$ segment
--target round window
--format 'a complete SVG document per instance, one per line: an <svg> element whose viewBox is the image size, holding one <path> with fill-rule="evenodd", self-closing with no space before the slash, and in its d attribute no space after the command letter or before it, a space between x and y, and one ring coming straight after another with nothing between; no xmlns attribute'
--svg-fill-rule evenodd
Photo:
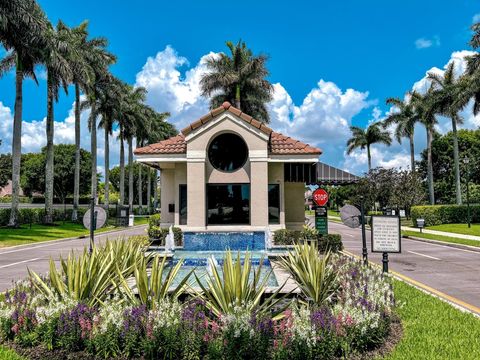
<svg viewBox="0 0 480 360"><path fill-rule="evenodd" d="M213 167L219 170L227 172L232 172L242 167L245 163L248 157L248 149L246 144L242 138L237 135L229 133L224 133L214 138L209 147L208 152L209 160Z"/></svg>

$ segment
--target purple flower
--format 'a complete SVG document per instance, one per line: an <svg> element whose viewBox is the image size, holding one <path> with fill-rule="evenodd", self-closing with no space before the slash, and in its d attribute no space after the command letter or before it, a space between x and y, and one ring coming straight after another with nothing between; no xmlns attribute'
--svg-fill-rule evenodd
<svg viewBox="0 0 480 360"><path fill-rule="evenodd" d="M315 328L318 330L330 331L334 329L336 324L336 320L332 313L330 309L326 307L322 307L312 312L311 317L311 321Z"/></svg>
<svg viewBox="0 0 480 360"><path fill-rule="evenodd" d="M132 307L131 309L127 309L124 313L124 320L123 325L122 336L125 337L130 333L143 334L146 329L147 309L145 305L139 305L141 306Z"/></svg>

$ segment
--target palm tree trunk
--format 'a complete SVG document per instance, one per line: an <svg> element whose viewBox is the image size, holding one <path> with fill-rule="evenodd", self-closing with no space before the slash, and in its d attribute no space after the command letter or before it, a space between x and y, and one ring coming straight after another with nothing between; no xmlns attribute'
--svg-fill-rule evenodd
<svg viewBox="0 0 480 360"><path fill-rule="evenodd" d="M104 188L104 204L108 212L109 206L109 132L108 128L105 128L104 137L105 135L104 156L105 175L104 180L105 181Z"/></svg>
<svg viewBox="0 0 480 360"><path fill-rule="evenodd" d="M128 169L129 167L128 176L128 182L129 180L128 189L128 202L130 213L131 214L133 214L133 190L134 185L133 176L134 169L133 168L133 152L132 137L129 137L128 142Z"/></svg>
<svg viewBox="0 0 480 360"><path fill-rule="evenodd" d="M141 212L142 210L143 201L142 186L142 166L141 164L137 164L139 165L138 170L138 203L140 210ZM140 145L139 145L140 147L142 146Z"/></svg>
<svg viewBox="0 0 480 360"><path fill-rule="evenodd" d="M123 140L122 132L120 132L120 177L119 184L120 190L119 188L120 194L120 205L124 205L125 198L124 193L125 195L125 164L124 143L124 138Z"/></svg>
<svg viewBox="0 0 480 360"><path fill-rule="evenodd" d="M430 204L433 205L435 204L433 177L433 173L432 150L432 146L433 130L431 126L427 127L427 166L428 182L429 196Z"/></svg>
<svg viewBox="0 0 480 360"><path fill-rule="evenodd" d="M23 92L23 69L21 61L17 55L16 73L16 77L15 81L16 85L16 93L14 109L14 118L12 144L12 203L10 217L8 225L12 227L18 227L18 210L20 186L21 149L22 114Z"/></svg>
<svg viewBox="0 0 480 360"><path fill-rule="evenodd" d="M240 110L241 110L241 106L240 89L240 85L237 84L236 86L235 101L235 107Z"/></svg>
<svg viewBox="0 0 480 360"><path fill-rule="evenodd" d="M367 145L367 149L368 165L368 172L372 171L371 170L371 156L370 147L371 146Z"/></svg>
<svg viewBox="0 0 480 360"><path fill-rule="evenodd" d="M158 206L158 171L156 168L154 171L154 195L153 210L155 211Z"/></svg>
<svg viewBox="0 0 480 360"><path fill-rule="evenodd" d="M72 215L72 221L78 221L79 190L80 176L80 130L80 89L78 84L75 84L75 158L74 181L73 208Z"/></svg>
<svg viewBox="0 0 480 360"><path fill-rule="evenodd" d="M414 135L413 133L409 135L410 148L411 166L411 171L414 172L415 172L415 157L414 140Z"/></svg>
<svg viewBox="0 0 480 360"><path fill-rule="evenodd" d="M147 204L146 202L147 208L147 212L150 216L151 212L151 169L149 168L147 168Z"/></svg>
<svg viewBox="0 0 480 360"><path fill-rule="evenodd" d="M53 197L54 175L54 150L53 146L54 126L54 115L53 104L54 98L51 72L47 70L47 108L46 131L47 146L46 153L45 178L45 215L44 222L47 224L53 224Z"/></svg>
<svg viewBox="0 0 480 360"><path fill-rule="evenodd" d="M457 130L457 126L456 117L452 115L452 123L453 141L454 163L455 179L456 197L456 201L457 205L462 205L461 182L460 178L459 157L458 137Z"/></svg>
<svg viewBox="0 0 480 360"><path fill-rule="evenodd" d="M97 139L96 130L97 126L96 121L96 109L95 102L93 100L91 108L91 122L90 126L91 136L91 152L92 156L91 173L91 196L94 200L95 204L97 203Z"/></svg>

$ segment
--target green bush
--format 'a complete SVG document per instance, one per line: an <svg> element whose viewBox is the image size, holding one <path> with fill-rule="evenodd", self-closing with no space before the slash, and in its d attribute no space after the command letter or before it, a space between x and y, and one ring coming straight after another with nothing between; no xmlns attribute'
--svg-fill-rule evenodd
<svg viewBox="0 0 480 360"><path fill-rule="evenodd" d="M283 229L275 231L274 234L273 241L275 245L294 245L300 243L304 241L317 241L319 251L324 252L328 251L335 252L341 251L343 248L343 244L341 240L341 236L338 234L330 234L324 235L318 234L315 229L306 227L302 230L293 230Z"/></svg>
<svg viewBox="0 0 480 360"><path fill-rule="evenodd" d="M425 206L414 206L411 210L411 217L416 225L416 219L421 218L425 219L425 226L429 226L453 223L467 223L467 214L468 210L466 205L427 205ZM480 205L470 205L470 211L471 221L475 223L480 221Z"/></svg>
<svg viewBox="0 0 480 360"><path fill-rule="evenodd" d="M169 231L169 227L161 227L161 218L160 214L155 214L151 216L150 215L149 220L148 233L149 237L152 242L157 243L162 246L165 245L165 239ZM173 227L174 239L176 246L183 246L183 233L181 229L177 227Z"/></svg>
<svg viewBox="0 0 480 360"><path fill-rule="evenodd" d="M31 224L43 223L45 214L45 208L20 208L18 211L18 222L20 225L33 223ZM63 221L65 220L70 221L72 214L73 209L66 209L66 212L62 209L54 209L53 218L54 221ZM0 226L7 226L9 221L11 209L0 209ZM83 216L88 209L82 208L78 208L78 223L83 223Z"/></svg>

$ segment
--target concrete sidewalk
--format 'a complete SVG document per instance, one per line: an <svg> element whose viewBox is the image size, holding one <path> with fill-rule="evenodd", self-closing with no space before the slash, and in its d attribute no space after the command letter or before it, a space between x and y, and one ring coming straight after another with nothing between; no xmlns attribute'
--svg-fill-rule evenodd
<svg viewBox="0 0 480 360"><path fill-rule="evenodd" d="M464 239L479 241L480 241L480 236L468 235L456 233L440 231L435 230L423 229L422 232L423 233L442 236L459 238ZM420 229L406 226L402 226L401 229L405 231L419 232L420 234Z"/></svg>

